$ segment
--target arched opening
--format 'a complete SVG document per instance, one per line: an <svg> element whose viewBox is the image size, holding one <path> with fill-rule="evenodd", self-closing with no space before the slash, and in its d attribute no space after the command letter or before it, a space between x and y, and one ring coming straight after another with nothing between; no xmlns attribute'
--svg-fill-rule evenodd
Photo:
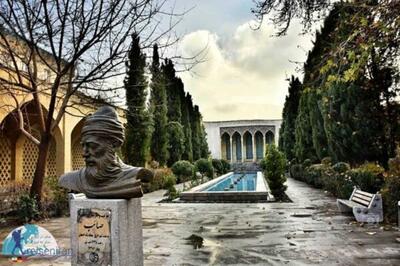
<svg viewBox="0 0 400 266"><path fill-rule="evenodd" d="M81 131L83 126L84 120L83 118L74 128L71 133L71 164L72 170L78 170L84 167L85 165L84 159L83 156L83 152L81 144Z"/></svg>
<svg viewBox="0 0 400 266"><path fill-rule="evenodd" d="M12 179L19 180L32 180L35 170L39 152L39 147L19 131L18 122L18 118L17 111L15 110L8 114L2 123L2 127L10 142L11 152L11 173ZM24 117L25 129L36 138L40 140L39 119L36 109L32 101L24 104L21 108ZM60 130L57 126L54 136L51 140L47 159L45 177L54 177L58 175L57 156L57 143L61 144L62 139ZM47 115L47 110L42 106L44 115Z"/></svg>
<svg viewBox="0 0 400 266"><path fill-rule="evenodd" d="M14 110L5 117L0 126L0 190L6 198L6 201L0 197L0 202L8 202L0 207L0 211L3 210L9 211L15 208L15 203L18 199L21 193L29 190L36 168L39 151L38 146L25 136L19 129L19 122L17 110ZM54 136L51 140L46 161L45 178L59 176L60 172L60 167L57 156L62 158L62 137L60 129L57 127L54 132ZM40 141L39 120L36 109L32 101L23 104L21 109L24 119L24 129ZM44 115L47 115L47 111L42 105Z"/></svg>
<svg viewBox="0 0 400 266"><path fill-rule="evenodd" d="M13 178L12 175L12 148L11 143L9 139L4 130L0 126L0 188L6 187L9 186Z"/></svg>
<svg viewBox="0 0 400 266"><path fill-rule="evenodd" d="M246 160L252 160L253 158L253 145L252 136L247 130L244 135L245 152L246 156Z"/></svg>
<svg viewBox="0 0 400 266"><path fill-rule="evenodd" d="M225 132L221 137L221 151L222 159L229 160L231 160L231 147L230 138L229 134Z"/></svg>
<svg viewBox="0 0 400 266"><path fill-rule="evenodd" d="M274 134L270 131L269 130L266 134L266 143L269 144L273 144L274 142Z"/></svg>
<svg viewBox="0 0 400 266"><path fill-rule="evenodd" d="M255 134L256 153L256 159L262 159L264 156L264 151L263 138L263 134L259 131L258 130Z"/></svg>
<svg viewBox="0 0 400 266"><path fill-rule="evenodd" d="M238 162L242 161L242 148L241 137L239 133L237 132L236 131L233 135L232 141L233 143L233 147L234 161Z"/></svg>

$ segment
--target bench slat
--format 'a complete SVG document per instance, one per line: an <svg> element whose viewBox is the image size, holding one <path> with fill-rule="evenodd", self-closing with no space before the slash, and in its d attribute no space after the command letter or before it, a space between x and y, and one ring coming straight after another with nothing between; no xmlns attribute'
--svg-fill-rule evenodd
<svg viewBox="0 0 400 266"><path fill-rule="evenodd" d="M365 196L371 197L371 198L375 195L373 194L359 190L356 190L355 193L357 193L361 194Z"/></svg>
<svg viewBox="0 0 400 266"><path fill-rule="evenodd" d="M353 196L353 197L357 197L367 201L371 201L372 199L372 197L365 196L361 194L357 193L356 192Z"/></svg>
<svg viewBox="0 0 400 266"><path fill-rule="evenodd" d="M352 208L353 207L365 207L365 206L353 201L349 200L338 199L338 203L339 202L342 204Z"/></svg>
<svg viewBox="0 0 400 266"><path fill-rule="evenodd" d="M358 198L354 196L353 195L352 201L356 202L368 207L370 203L369 201L366 201L362 199Z"/></svg>

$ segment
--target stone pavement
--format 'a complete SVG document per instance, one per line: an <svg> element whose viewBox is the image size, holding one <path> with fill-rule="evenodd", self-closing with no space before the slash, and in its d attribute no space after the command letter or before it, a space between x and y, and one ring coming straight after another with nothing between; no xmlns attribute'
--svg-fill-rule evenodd
<svg viewBox="0 0 400 266"><path fill-rule="evenodd" d="M395 239L400 237L400 232L389 226L356 224L351 216L345 216L339 213L335 204L335 198L327 196L324 191L312 188L301 182L289 178L287 194L294 203L239 203L234 204L156 203L162 198L164 191L158 191L145 195L143 199L144 250L145 265L224 265L229 264L270 265L400 265L400 243ZM39 224L50 231L55 237L61 247L69 248L69 231L68 218L57 218ZM69 265L68 258L61 257L54 260L33 260L16 265ZM0 237L2 240L12 228L1 228ZM0 259L0 265L11 265L4 259Z"/></svg>

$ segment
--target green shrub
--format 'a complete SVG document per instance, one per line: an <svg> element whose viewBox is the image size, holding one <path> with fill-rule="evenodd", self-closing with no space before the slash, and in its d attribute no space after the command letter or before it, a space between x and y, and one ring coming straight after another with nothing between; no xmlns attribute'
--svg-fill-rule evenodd
<svg viewBox="0 0 400 266"><path fill-rule="evenodd" d="M163 189L169 189L174 186L175 186L176 182L176 180L175 176L171 174L172 175L168 175L164 176Z"/></svg>
<svg viewBox="0 0 400 266"><path fill-rule="evenodd" d="M267 180L269 186L273 195L278 199L284 198L284 192L287 187L284 183L286 182L285 170L286 164L286 160L284 154L277 149L275 145L267 145L266 154L262 164L264 168L264 175Z"/></svg>
<svg viewBox="0 0 400 266"><path fill-rule="evenodd" d="M18 206L17 216L19 221L23 223L28 223L33 220L38 218L40 214L36 199L34 197L30 197L30 195L25 193L20 196L17 204Z"/></svg>
<svg viewBox="0 0 400 266"><path fill-rule="evenodd" d="M222 159L220 160L223 166L223 173L228 173L230 171L231 167L230 163L226 160L224 159Z"/></svg>
<svg viewBox="0 0 400 266"><path fill-rule="evenodd" d="M323 186L323 178L326 166L322 164L315 164L306 168L304 172L304 178L307 183L317 188L322 188Z"/></svg>
<svg viewBox="0 0 400 266"><path fill-rule="evenodd" d="M304 181L304 172L302 164L292 164L289 169L289 173L290 177L295 179L297 180Z"/></svg>
<svg viewBox="0 0 400 266"><path fill-rule="evenodd" d="M171 169L173 173L177 178L177 183L185 182L189 180L193 175L194 170L194 166L188 161L183 160L175 162L172 166Z"/></svg>
<svg viewBox="0 0 400 266"><path fill-rule="evenodd" d="M179 195L179 194L175 187L176 181L176 179L174 175L168 175L164 177L164 189L166 189L167 190L164 196L168 196L168 200L172 200L180 196Z"/></svg>
<svg viewBox="0 0 400 266"><path fill-rule="evenodd" d="M372 163L365 163L359 167L354 169L349 170L348 173L352 180L354 184L362 190L367 192L374 193L380 190L383 184L384 168L376 164Z"/></svg>
<svg viewBox="0 0 400 266"><path fill-rule="evenodd" d="M381 192L383 200L383 204L385 219L390 222L395 222L397 221L398 209L398 201L400 201L400 176L398 175L394 175L390 174L384 178L384 184L382 190L381 188Z"/></svg>
<svg viewBox="0 0 400 266"><path fill-rule="evenodd" d="M321 164L328 166L330 166L332 163L332 158L330 157L325 157L321 160Z"/></svg>
<svg viewBox="0 0 400 266"><path fill-rule="evenodd" d="M214 178L213 177L213 167L211 161L203 158L198 160L195 163L195 172L199 172L201 175L201 182L203 182L204 175L205 176L206 176L210 179Z"/></svg>
<svg viewBox="0 0 400 266"><path fill-rule="evenodd" d="M68 214L69 210L68 194L68 190L59 186L58 183L58 177L55 176L45 177L45 185L43 189L42 202L43 209L48 216L59 216Z"/></svg>
<svg viewBox="0 0 400 266"><path fill-rule="evenodd" d="M218 176L223 174L225 173L223 164L222 164L221 160L217 159L212 159L212 165L214 169L214 170Z"/></svg>
<svg viewBox="0 0 400 266"><path fill-rule="evenodd" d="M398 201L400 201L400 149L398 149L396 157L389 160L389 169L388 173L384 178L384 184L381 190L381 195L382 193L384 211L385 219L390 222L396 222L398 215Z"/></svg>
<svg viewBox="0 0 400 266"><path fill-rule="evenodd" d="M154 176L150 183L142 183L142 186L145 193L152 192L157 190L162 189L166 186L164 185L165 179L165 177L173 174L170 169L166 168L165 168L154 169Z"/></svg>
<svg viewBox="0 0 400 266"><path fill-rule="evenodd" d="M305 168L308 167L312 165L312 161L309 159L305 159L303 163L303 165Z"/></svg>
<svg viewBox="0 0 400 266"><path fill-rule="evenodd" d="M260 166L262 170L265 170L267 166L267 164L264 156L264 160L263 158L260 162Z"/></svg>
<svg viewBox="0 0 400 266"><path fill-rule="evenodd" d="M332 167L335 172L339 173L343 173L349 170L350 170L350 165L347 163L343 162L339 162L335 164Z"/></svg>
<svg viewBox="0 0 400 266"><path fill-rule="evenodd" d="M335 196L342 199L349 199L353 190L354 190L354 185L355 185L348 174L348 172L343 172L345 173L336 173L335 177L336 185L336 191L333 191Z"/></svg>

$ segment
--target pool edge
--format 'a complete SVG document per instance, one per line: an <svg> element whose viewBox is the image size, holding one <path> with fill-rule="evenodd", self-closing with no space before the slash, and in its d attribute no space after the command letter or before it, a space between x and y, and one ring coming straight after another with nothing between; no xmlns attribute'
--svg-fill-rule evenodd
<svg viewBox="0 0 400 266"><path fill-rule="evenodd" d="M234 172L230 172L193 188L188 191L182 192L180 196L180 201L189 202L244 202L242 203L251 202L270 202L275 200L271 193L268 185L264 177L262 172L258 171L257 176L256 191L202 191L206 188L209 187L230 175L235 173Z"/></svg>

